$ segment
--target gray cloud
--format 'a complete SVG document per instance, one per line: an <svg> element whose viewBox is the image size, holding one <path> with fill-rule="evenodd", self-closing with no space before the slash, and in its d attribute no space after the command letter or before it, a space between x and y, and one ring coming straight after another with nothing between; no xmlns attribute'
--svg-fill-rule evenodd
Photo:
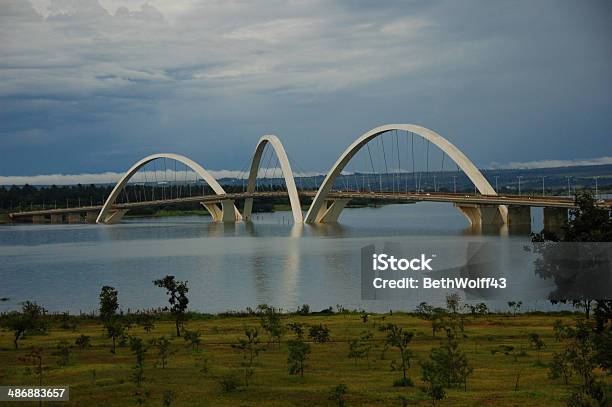
<svg viewBox="0 0 612 407"><path fill-rule="evenodd" d="M314 1L300 4L287 0L256 2L230 1L188 1L182 2L123 0L38 0L5 0L0 6L0 164L0 174L12 174L119 170L147 153L165 150L185 153L215 168L239 168L247 161L256 140L262 133L277 133L304 169L326 170L346 144L361 133L384 122L413 122L436 129L480 163L600 156L612 123L612 47L610 43L612 7L607 1L580 2L408 2Z"/></svg>

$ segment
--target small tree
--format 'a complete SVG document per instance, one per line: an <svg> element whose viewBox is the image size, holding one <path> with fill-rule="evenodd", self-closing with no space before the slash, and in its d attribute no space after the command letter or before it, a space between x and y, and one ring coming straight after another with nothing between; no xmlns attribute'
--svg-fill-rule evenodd
<svg viewBox="0 0 612 407"><path fill-rule="evenodd" d="M151 340L151 344L158 347L158 365L161 364L162 369L165 369L166 363L167 365L167 360L170 355L170 349L171 341L164 336Z"/></svg>
<svg viewBox="0 0 612 407"><path fill-rule="evenodd" d="M442 382L441 373L439 368L434 362L430 361L421 362L422 376L422 380L426 385L425 391L427 395L431 398L432 406L435 406L436 401L445 398L446 394L443 387Z"/></svg>
<svg viewBox="0 0 612 407"><path fill-rule="evenodd" d="M81 334L75 341L75 344L78 348L82 350L87 348L91 346L91 337L86 335Z"/></svg>
<svg viewBox="0 0 612 407"><path fill-rule="evenodd" d="M571 366L571 362L567 352L568 351L554 352L553 355L552 360L549 366L549 378L554 379L563 378L565 384L568 385L571 377L573 373Z"/></svg>
<svg viewBox="0 0 612 407"><path fill-rule="evenodd" d="M229 372L222 375L218 378L218 381L222 391L226 393L232 392L238 389L239 385L239 379L234 372Z"/></svg>
<svg viewBox="0 0 612 407"><path fill-rule="evenodd" d="M34 365L34 371L37 376L38 380L38 387L42 386L42 379L43 373L45 369L45 366L43 366L43 352L42 348L38 347L33 347L28 354L27 353L24 357L20 357L19 360L30 363Z"/></svg>
<svg viewBox="0 0 612 407"><path fill-rule="evenodd" d="M22 308L21 312L12 312L0 319L2 326L14 332L13 342L15 349L18 349L18 341L24 338L26 334L33 334L46 332L47 327L47 323L44 317L46 312L46 310L41 306L33 302L27 301L22 304Z"/></svg>
<svg viewBox="0 0 612 407"><path fill-rule="evenodd" d="M135 403L140 406L145 405L150 397L150 392L148 389L144 389L139 387L137 387L134 392L133 395Z"/></svg>
<svg viewBox="0 0 612 407"><path fill-rule="evenodd" d="M446 302L448 311L454 314L458 311L460 305L461 299L458 293L451 293L446 296Z"/></svg>
<svg viewBox="0 0 612 407"><path fill-rule="evenodd" d="M348 391L348 386L345 384L339 384L331 389L329 397L329 399L335 402L335 404L336 402L338 407L344 407L347 405L346 401L345 396Z"/></svg>
<svg viewBox="0 0 612 407"><path fill-rule="evenodd" d="M303 339L304 337L304 328L305 324L296 322L292 322L288 324L287 325L291 331L295 334L297 338Z"/></svg>
<svg viewBox="0 0 612 407"><path fill-rule="evenodd" d="M201 333L198 331L185 331L184 334L184 340L190 344L191 344L192 350L196 350L195 351L199 350L199 345L201 342Z"/></svg>
<svg viewBox="0 0 612 407"><path fill-rule="evenodd" d="M518 354L513 346L509 345L500 345L495 349L491 349L491 354L501 353L505 355L513 357L514 362L517 362ZM515 383L514 390L518 392L520 378L522 373L522 369L515 369L516 374L515 379Z"/></svg>
<svg viewBox="0 0 612 407"><path fill-rule="evenodd" d="M127 328L119 315L116 314L119 307L117 290L113 287L109 286L103 286L99 295L100 305L100 316L108 337L112 339L112 344L111 353L116 353L116 339L124 336L126 328Z"/></svg>
<svg viewBox="0 0 612 407"><path fill-rule="evenodd" d="M435 313L432 318L431 320L432 332L432 336L435 337L437 332L443 330L447 325L447 321L446 314L444 313Z"/></svg>
<svg viewBox="0 0 612 407"><path fill-rule="evenodd" d="M166 292L169 297L168 300L170 305L169 309L175 320L176 336L180 338L180 329L186 318L186 312L189 301L187 297L188 290L187 281L177 281L174 276L168 275L161 279L155 280L154 284L158 287L166 289Z"/></svg>
<svg viewBox="0 0 612 407"><path fill-rule="evenodd" d="M415 309L415 312L417 316L421 319L426 320L430 320L433 313L434 307L430 305L425 302L421 302Z"/></svg>
<svg viewBox="0 0 612 407"><path fill-rule="evenodd" d="M59 357L57 362L59 366L66 366L70 364L71 356L71 345L67 341L63 340L57 344L57 350L52 354Z"/></svg>
<svg viewBox="0 0 612 407"><path fill-rule="evenodd" d="M139 315L138 316L136 321L138 325L142 326L146 333L150 335L151 331L155 328L154 318L150 314L144 313Z"/></svg>
<svg viewBox="0 0 612 407"><path fill-rule="evenodd" d="M100 316L102 321L106 321L110 320L114 318L117 312L119 306L118 299L118 294L117 290L113 287L109 286L103 286L100 293L99 297L100 303Z"/></svg>
<svg viewBox="0 0 612 407"><path fill-rule="evenodd" d="M485 315L489 312L488 308L486 304L482 302L474 305L472 304L468 304L467 307L473 317Z"/></svg>
<svg viewBox="0 0 612 407"><path fill-rule="evenodd" d="M362 321L364 324L368 322L369 316L370 315L365 312L366 311L362 311L360 315L360 317Z"/></svg>
<svg viewBox="0 0 612 407"><path fill-rule="evenodd" d="M411 382L407 375L408 370L410 367L410 362L412 355L412 353L408 346L412 340L413 336L413 332L404 332L403 329L394 324L388 324L385 328L387 335L385 339L385 343L390 346L398 349L400 356L400 367L403 375L402 380L398 383L402 386L407 386L411 384ZM397 365L396 361L393 361L391 366L393 370L397 370Z"/></svg>
<svg viewBox="0 0 612 407"><path fill-rule="evenodd" d="M537 360L538 364L541 363L540 358L540 352L543 347L545 347L545 343L543 341L540 337L539 334L533 332L528 334L528 339L530 343L531 346L536 349L537 353Z"/></svg>
<svg viewBox="0 0 612 407"><path fill-rule="evenodd" d="M260 344L258 328L245 328L245 338L239 338L237 344L232 344L232 347L241 351L243 358L242 366L244 370L245 387L249 385L249 379L254 375L254 362L263 348Z"/></svg>
<svg viewBox="0 0 612 407"><path fill-rule="evenodd" d="M281 340L283 333L283 327L281 323L281 316L277 309L269 306L265 304L258 305L258 310L260 314L260 323L263 329L268 333L269 339L269 344L276 342L280 346Z"/></svg>
<svg viewBox="0 0 612 407"><path fill-rule="evenodd" d="M144 378L144 374L145 356L148 348L142 339L135 337L130 337L130 347L135 357L134 373L132 377L137 387L140 387Z"/></svg>
<svg viewBox="0 0 612 407"><path fill-rule="evenodd" d="M309 337L316 343L324 343L330 341L330 331L328 327L319 323L318 325L314 325L309 328Z"/></svg>
<svg viewBox="0 0 612 407"><path fill-rule="evenodd" d="M105 321L105 327L108 337L112 339L112 344L111 353L116 354L116 342L118 338L124 338L126 334L126 330L127 328L119 316L115 316L115 317Z"/></svg>
<svg viewBox="0 0 612 407"><path fill-rule="evenodd" d="M473 368L469 366L466 355L459 348L459 342L455 339L455 335L451 329L447 329L447 336L446 340L440 347L432 349L430 355L431 365L426 367L434 370L436 380L442 385L448 388L454 387L462 384L467 392L467 378L473 372Z"/></svg>
<svg viewBox="0 0 612 407"><path fill-rule="evenodd" d="M553 330L556 342L559 342L568 338L570 334L571 330L571 328L561 320L559 319L554 322L553 326Z"/></svg>
<svg viewBox="0 0 612 407"><path fill-rule="evenodd" d="M291 375L295 375L299 374L303 378L305 366L307 368L306 361L311 351L310 345L306 343L300 339L294 339L287 341L288 351L288 358L287 362L289 366L289 372Z"/></svg>
<svg viewBox="0 0 612 407"><path fill-rule="evenodd" d="M369 356L372 349L372 345L371 342L373 335L371 332L364 331L359 338L349 340L349 348L348 357L353 359L356 365L358 359L366 358L369 367L370 363L369 360Z"/></svg>
<svg viewBox="0 0 612 407"><path fill-rule="evenodd" d="M165 390L163 394L163 403L164 407L170 407L175 400L176 398L176 394L174 391L170 390Z"/></svg>
<svg viewBox="0 0 612 407"><path fill-rule="evenodd" d="M522 301L509 301L507 304L511 311L514 316L519 312L522 305Z"/></svg>
<svg viewBox="0 0 612 407"><path fill-rule="evenodd" d="M581 382L579 386L571 396L567 404L580 405L577 401L584 400L592 400L590 404L583 405L596 405L605 406L607 402L603 385L597 378L594 371L598 364L596 341L595 342L596 335L593 330L591 324L585 321L578 320L575 328L572 328L571 335L571 339L565 348L567 360Z"/></svg>

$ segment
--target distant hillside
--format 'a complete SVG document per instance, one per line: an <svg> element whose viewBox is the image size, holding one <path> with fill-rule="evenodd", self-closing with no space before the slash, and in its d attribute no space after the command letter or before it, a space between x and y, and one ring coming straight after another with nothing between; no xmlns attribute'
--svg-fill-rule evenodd
<svg viewBox="0 0 612 407"><path fill-rule="evenodd" d="M519 176L522 192L532 191L541 193L543 176L546 193L558 193L567 194L568 184L568 176L571 190L580 189L595 189L595 177L598 177L597 182L599 191L612 190L612 163L603 165L596 165L530 169L481 169L482 173L495 188L496 182L499 191L518 192ZM462 172L452 171L422 171L417 173L407 172L393 175L389 174L356 173L337 177L336 188L355 189L365 189L379 190L381 182L384 189L394 188L414 190L418 184L422 190L433 190L435 181L435 189L440 190L453 191L456 185L456 191L470 190L474 187L467 177ZM319 185L325 179L323 175L309 177L296 177L296 183L298 187L312 189ZM219 181L224 185L242 185L243 179L225 178ZM265 184L282 185L285 181L276 172L274 179L269 179Z"/></svg>

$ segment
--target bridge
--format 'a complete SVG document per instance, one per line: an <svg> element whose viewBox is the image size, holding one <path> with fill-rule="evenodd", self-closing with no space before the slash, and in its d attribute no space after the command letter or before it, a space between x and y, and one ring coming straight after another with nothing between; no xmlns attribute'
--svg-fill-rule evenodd
<svg viewBox="0 0 612 407"><path fill-rule="evenodd" d="M119 222L128 211L148 207L159 207L194 202L201 204L210 214L214 222L251 221L254 200L276 198L289 199L294 223L336 223L342 211L351 200L371 200L396 203L437 202L451 203L465 215L472 227L511 225L531 225L530 207L544 207L544 227L554 231L567 221L568 209L576 207L573 198L558 196L527 196L520 194L515 195L499 194L471 161L454 145L437 133L424 127L410 124L393 124L378 127L363 134L347 147L324 177L310 177L314 185L296 185L296 179L301 183L309 177L295 177L287 153L278 137L271 135L261 137L252 156L248 172L242 176L242 190L228 192L204 167L185 156L167 153L149 155L131 166L113 188L105 202L95 205L14 212L9 215L13 221L41 223L65 223L94 222L100 224L114 224ZM447 157L474 186L474 193L456 193L456 176L453 176L453 193L442 187L444 177L449 178L443 166ZM417 169L418 160L415 156L415 135L422 139L422 147L426 154L426 169ZM440 171L430 171L430 147L437 147L442 153ZM612 207L612 201L597 201L601 207ZM353 164L361 153L364 167ZM382 156L374 160L376 148L382 152ZM307 208L303 208L305 201L312 201ZM193 190L201 187L201 192L193 194ZM260 167L267 157L266 167ZM433 187L429 181L433 172Z"/></svg>

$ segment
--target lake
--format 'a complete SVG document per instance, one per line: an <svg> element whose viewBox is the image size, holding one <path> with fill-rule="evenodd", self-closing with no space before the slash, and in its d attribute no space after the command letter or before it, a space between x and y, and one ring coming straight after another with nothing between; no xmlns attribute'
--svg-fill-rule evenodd
<svg viewBox="0 0 612 407"><path fill-rule="evenodd" d="M449 204L420 203L370 208L350 208L344 210L337 225L290 225L291 214L287 212L258 214L252 223L220 224L211 222L209 217L131 218L118 225L0 225L0 297L10 298L0 303L0 311L15 309L25 300L37 301L51 311L88 312L97 309L100 286L111 285L118 289L121 308L135 310L166 305L165 291L152 285L153 280L171 274L182 280L188 280L190 308L204 312L239 310L265 303L290 311L307 302L314 311L339 304L347 308L377 311L410 310L422 300L442 304L443 297L430 298L424 293L396 301L361 300L360 248L370 244L386 244L394 242L437 245L477 240L528 243L528 235L472 234L463 215ZM542 228L541 210L532 209L533 230ZM544 309L558 309L544 301L525 306ZM491 308L503 309L504 302L490 302Z"/></svg>

